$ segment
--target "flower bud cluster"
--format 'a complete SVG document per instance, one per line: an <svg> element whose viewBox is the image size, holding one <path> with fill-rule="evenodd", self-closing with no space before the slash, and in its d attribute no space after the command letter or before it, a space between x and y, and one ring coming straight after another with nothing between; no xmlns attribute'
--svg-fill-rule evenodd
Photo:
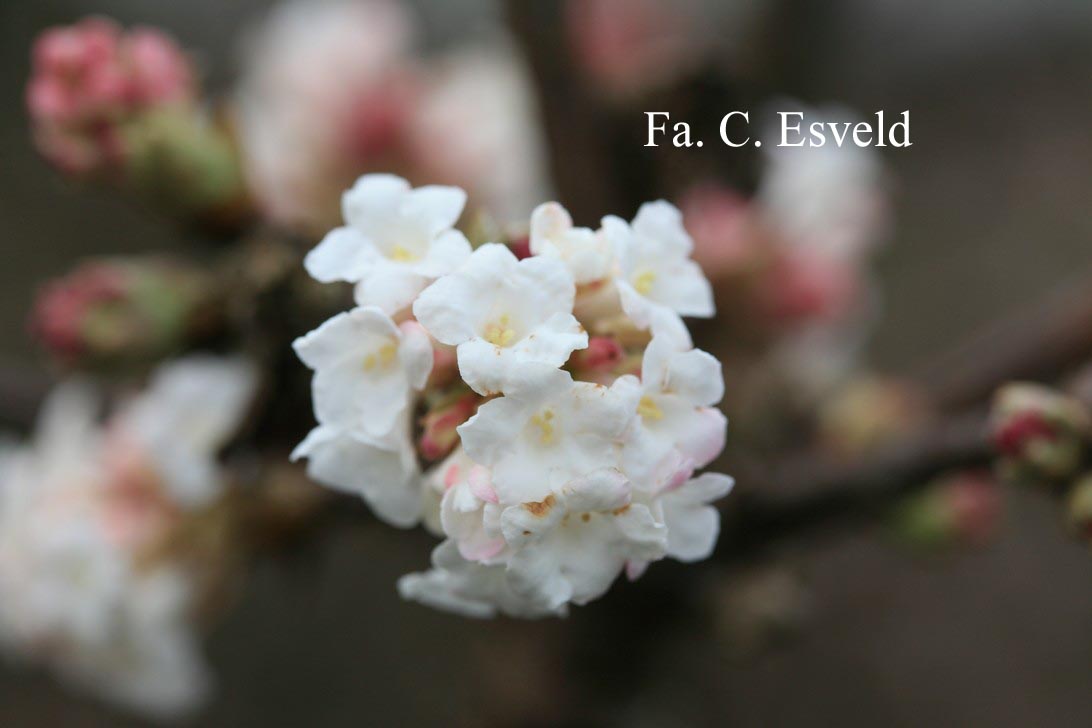
<svg viewBox="0 0 1092 728"><path fill-rule="evenodd" d="M474 249L455 227L467 197L459 188L430 186L413 189L405 180L389 175L367 175L343 196L344 226L330 232L305 260L306 269L319 281L353 283L356 307L329 320L294 344L301 359L314 370L313 395L317 425L293 454L307 459L311 476L333 488L362 495L380 518L403 528L422 521L446 538L434 553L432 570L402 578L398 589L407 598L476 617L500 613L528 617L557 614L601 596L622 571L636 579L650 563L668 556L688 562L709 556L718 534L719 516L709 504L733 487L727 475L694 473L714 460L724 446L726 419L715 406L724 392L719 361L694 347L681 316L713 316L712 289L690 256L693 245L676 208L663 201L644 204L632 222L608 215L597 230L577 227L558 203L541 204L530 217L529 256L520 258L506 245L488 242ZM422 474L420 461L444 460Z"/></svg>
<svg viewBox="0 0 1092 728"><path fill-rule="evenodd" d="M109 19L91 18L74 25L49 29L38 38L33 49L33 71L27 90L27 102L33 124L36 142L43 155L59 168L74 174L100 174L117 170L125 164L124 125L138 115L169 106L191 103L194 97L194 76L191 62L170 38L152 28L136 28L126 33Z"/></svg>
<svg viewBox="0 0 1092 728"><path fill-rule="evenodd" d="M39 294L30 319L31 329L52 355L64 362L86 364L116 363L123 359L145 360L171 353L213 322L215 289L207 274L195 268L162 259L144 260L98 260L85 263L63 277L49 282Z"/></svg>

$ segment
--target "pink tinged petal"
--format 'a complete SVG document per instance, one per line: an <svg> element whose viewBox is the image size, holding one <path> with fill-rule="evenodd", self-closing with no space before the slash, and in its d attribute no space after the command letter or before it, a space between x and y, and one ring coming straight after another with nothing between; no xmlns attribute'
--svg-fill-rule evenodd
<svg viewBox="0 0 1092 728"><path fill-rule="evenodd" d="M627 560L625 567L625 573L628 580L632 582L637 581L646 572L649 565L649 561L631 560Z"/></svg>
<svg viewBox="0 0 1092 728"><path fill-rule="evenodd" d="M422 221L428 234L435 235L447 228L452 228L461 215L467 199L466 193L458 187L429 185L416 189L408 193L400 211L404 217Z"/></svg>
<svg viewBox="0 0 1092 728"><path fill-rule="evenodd" d="M717 458L724 448L726 440L727 418L720 410L713 408L697 408L691 417L687 417L680 430L675 433L677 446L688 457L692 459L697 468L704 467Z"/></svg>
<svg viewBox="0 0 1092 728"><path fill-rule="evenodd" d="M499 504L499 499L490 479L488 470L479 466L474 466L471 470L468 476L468 483L472 493L478 498L483 501L495 504Z"/></svg>
<svg viewBox="0 0 1092 728"><path fill-rule="evenodd" d="M304 259L304 265L309 274L318 281L325 283L337 281L357 282L378 262L380 256L371 240L352 228L340 227L330 232Z"/></svg>

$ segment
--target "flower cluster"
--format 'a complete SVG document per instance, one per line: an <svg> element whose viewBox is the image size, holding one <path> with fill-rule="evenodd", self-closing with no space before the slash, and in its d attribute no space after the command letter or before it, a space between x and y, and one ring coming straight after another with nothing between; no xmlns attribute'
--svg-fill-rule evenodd
<svg viewBox="0 0 1092 728"><path fill-rule="evenodd" d="M63 384L48 401L33 443L0 450L0 649L11 658L45 666L86 690L157 716L173 715L197 707L207 693L209 680L199 646L193 611L201 595L187 556L166 548L170 536L185 520L207 509L222 493L225 479L214 456L239 425L253 390L251 367L236 361L193 357L162 366L145 392L131 399L101 426L96 422L97 401L86 384Z"/></svg>
<svg viewBox="0 0 1092 728"><path fill-rule="evenodd" d="M474 616L559 614L601 596L622 571L636 579L651 562L668 556L690 562L710 555L720 521L710 502L729 492L733 481L720 474L693 475L723 449L727 420L715 406L724 392L720 363L694 347L681 316L712 316L712 289L690 256L692 243L677 209L663 201L643 205L632 222L608 215L598 230L577 227L558 203L541 204L531 216L529 243L520 255L501 242L472 247L455 227L466 197L458 188L430 186L412 189L406 181L389 175L368 175L343 195L346 225L333 231L306 257L305 267L317 280L353 283L357 307L328 321L294 345L301 359L314 370L313 393L317 426L293 454L309 458L309 474L331 487L360 494L381 518L400 527L423 521L446 538L433 555L433 570L404 577L398 586L404 597ZM422 476L418 461L446 458Z"/></svg>
<svg viewBox="0 0 1092 728"><path fill-rule="evenodd" d="M27 89L27 102L34 124L35 139L43 155L60 168L79 174L99 173L120 167L126 152L122 125L134 116L168 105L191 103L195 90L191 63L171 39L155 29L140 27L124 33L116 24L104 19L92 18L71 26L51 29L37 39L33 53L33 73Z"/></svg>

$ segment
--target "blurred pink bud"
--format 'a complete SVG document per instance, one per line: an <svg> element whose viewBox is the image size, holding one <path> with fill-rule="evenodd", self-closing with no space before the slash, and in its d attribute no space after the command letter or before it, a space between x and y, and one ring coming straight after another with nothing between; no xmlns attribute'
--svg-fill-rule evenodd
<svg viewBox="0 0 1092 728"><path fill-rule="evenodd" d="M1003 514L1003 499L999 484L988 471L968 470L953 472L938 479L921 492L905 499L896 511L894 520L895 534L904 542L916 548L938 548L955 544L982 545L988 542L996 532Z"/></svg>
<svg viewBox="0 0 1092 728"><path fill-rule="evenodd" d="M509 240L508 245L514 255L520 260L528 258L532 256L530 248L530 239L529 235L520 235Z"/></svg>
<svg viewBox="0 0 1092 728"><path fill-rule="evenodd" d="M475 412L481 399L476 394L468 393L431 410L421 420L423 431L418 444L419 451L426 460L439 460L451 452L458 441L457 427L467 421Z"/></svg>
<svg viewBox="0 0 1092 728"><path fill-rule="evenodd" d="M677 77L694 63L701 45L695 35L693 9L688 3L659 0L569 0L566 5L566 24L574 57L591 79L613 93L623 95L639 93Z"/></svg>
<svg viewBox="0 0 1092 728"><path fill-rule="evenodd" d="M952 524L957 535L965 542L976 544L984 544L995 534L1003 511L1000 487L990 473L983 471L970 471L959 474L943 485L943 491L950 514Z"/></svg>
<svg viewBox="0 0 1092 728"><path fill-rule="evenodd" d="M459 379L459 374L456 351L454 347L445 346L434 342L433 353L433 365L427 385L427 389L434 390L441 389Z"/></svg>
<svg viewBox="0 0 1092 728"><path fill-rule="evenodd" d="M836 321L850 311L860 288L857 269L843 261L796 248L785 250L777 256L758 284L759 306L764 315L778 324L790 325L804 321Z"/></svg>
<svg viewBox="0 0 1092 728"><path fill-rule="evenodd" d="M754 223L751 206L742 196L729 188L712 184L706 184L692 189L684 195L680 205L687 230L694 240L693 258L702 268L706 275L715 285L717 281L737 275L753 266L762 246L762 242Z"/></svg>
<svg viewBox="0 0 1092 728"><path fill-rule="evenodd" d="M31 315L30 329L52 354L65 362L114 360L120 357L152 357L167 353L189 338L198 335L214 320L212 306L214 292L204 274L197 270L157 260L153 261L97 261L85 264L64 277L48 283L39 294Z"/></svg>
<svg viewBox="0 0 1092 728"><path fill-rule="evenodd" d="M1081 462L1092 422L1092 417L1082 402L1049 388L1029 383L1014 383L1003 386L994 398L991 429L994 446L1002 458L1001 465L1006 474L1017 479L1056 479L1072 476Z"/></svg>
<svg viewBox="0 0 1092 728"><path fill-rule="evenodd" d="M614 370L623 360L625 356L625 351L619 342L612 337L594 336L589 339L588 348L573 352L568 364L574 373L581 374L587 374L608 372Z"/></svg>
<svg viewBox="0 0 1092 728"><path fill-rule="evenodd" d="M190 62L172 40L158 31L143 28L126 34L113 22L98 18L90 18L74 25L47 30L36 40L32 54L33 66L26 94L35 140L40 152L53 164L70 173L85 174L117 170L124 160L121 126L134 117L170 103L191 99L193 91L193 74Z"/></svg>
<svg viewBox="0 0 1092 728"><path fill-rule="evenodd" d="M39 295L32 314L31 327L41 341L56 355L66 358L76 356L83 352L86 345L83 328L86 318L95 307L122 299L126 288L126 276L122 270L106 264L92 264L80 269L66 277L47 284Z"/></svg>

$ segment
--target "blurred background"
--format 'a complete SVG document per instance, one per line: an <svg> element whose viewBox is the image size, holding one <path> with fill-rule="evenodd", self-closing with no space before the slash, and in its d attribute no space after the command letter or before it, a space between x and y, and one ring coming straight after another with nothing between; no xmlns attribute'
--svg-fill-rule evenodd
<svg viewBox="0 0 1092 728"><path fill-rule="evenodd" d="M1062 533L1056 505L1027 492L1009 488L1003 523L987 545L924 555L895 544L883 523L824 528L703 568L700 580L681 564L660 564L637 584L618 584L606 597L559 621L472 621L401 602L392 586L399 575L423 566L433 542L424 532L397 533L355 510L285 554L258 559L234 608L215 623L206 647L218 686L208 707L187 720L196 725L728 725L1087 726L1092 718L1092 583L1087 548ZM791 98L816 107L834 103L863 115L911 110L913 147L879 150L890 182L890 236L875 257L872 285L879 292L862 361L890 375L933 376L935 356L987 325L1070 283L1088 270L1092 235L1092 6L1085 0L926 0L910 4L889 0L667 2L658 11L690 18L705 55L666 85L623 98L609 113L609 124L642 124L641 113L662 102L721 113ZM24 100L33 39L45 28L95 14L163 28L196 57L204 85L213 95L230 93L246 64L239 40L252 34L273 5L264 1L167 3L136 0L7 0L0 7L0 239L4 239L0 360L15 371L46 371L26 324L40 285L89 256L195 249L192 234L175 230L150 210L105 190L72 185L43 162L34 148ZM423 0L411 4L425 54L467 42L504 43L526 62L546 124L544 158L557 196L583 225L610 211L630 217L636 205L624 194L600 210L595 190L572 183L589 156L550 119L583 113L567 87L548 86L566 78L535 45L543 10L481 1ZM34 670L0 668L0 715L6 725L140 725L141 719L64 689ZM650 162L660 174L650 191L673 198L714 175L748 194L761 176L752 154L708 164L692 151ZM598 164L645 153L633 138L620 133ZM591 75L567 54L558 48L556 66ZM717 345L716 323L698 331ZM647 2L619 11L618 22Z"/></svg>

